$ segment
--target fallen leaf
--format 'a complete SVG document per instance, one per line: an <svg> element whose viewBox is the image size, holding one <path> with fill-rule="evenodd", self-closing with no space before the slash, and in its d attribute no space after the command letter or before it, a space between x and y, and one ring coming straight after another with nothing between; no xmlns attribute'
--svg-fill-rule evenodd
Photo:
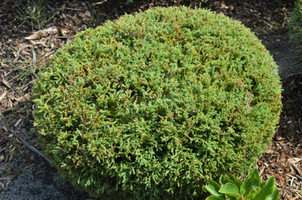
<svg viewBox="0 0 302 200"><path fill-rule="evenodd" d="M67 29L63 29L62 27L61 32L63 36L66 36L69 32L69 30Z"/></svg>
<svg viewBox="0 0 302 200"><path fill-rule="evenodd" d="M18 102L22 103L28 101L30 99L30 95L31 94L27 93L25 95L17 99Z"/></svg>
<svg viewBox="0 0 302 200"><path fill-rule="evenodd" d="M40 39L41 37L45 37L51 34L56 34L58 33L58 29L55 27L52 27L42 30L34 32L33 34L27 37L25 37L25 39L30 40Z"/></svg>

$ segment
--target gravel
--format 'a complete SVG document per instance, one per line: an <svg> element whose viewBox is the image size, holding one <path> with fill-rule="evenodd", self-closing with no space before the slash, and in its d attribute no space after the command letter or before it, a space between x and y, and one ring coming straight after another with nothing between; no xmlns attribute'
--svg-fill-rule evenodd
<svg viewBox="0 0 302 200"><path fill-rule="evenodd" d="M13 200L37 200L58 199L62 200L73 199L77 199L76 195L72 194L71 190L70 185L63 182L58 179L57 175L53 171L49 172L48 168L43 166L38 168L32 168L26 167L22 169L16 179L12 182L10 182L9 187L4 187L4 188L0 195L0 199ZM4 185L9 181L1 181ZM0 170L1 176L4 171ZM65 195L69 193L71 195Z"/></svg>
<svg viewBox="0 0 302 200"><path fill-rule="evenodd" d="M6 158L0 162L0 200L72 200L82 200L91 199L88 194L77 192L70 183L62 181L59 176L56 169L49 164L47 160L21 143L18 144L18 148L14 148L11 142L6 148ZM34 139L27 137L28 138L23 137L22 139L27 141L30 144L34 146ZM19 135L24 135L25 131L29 135L28 131L24 128L15 132Z"/></svg>

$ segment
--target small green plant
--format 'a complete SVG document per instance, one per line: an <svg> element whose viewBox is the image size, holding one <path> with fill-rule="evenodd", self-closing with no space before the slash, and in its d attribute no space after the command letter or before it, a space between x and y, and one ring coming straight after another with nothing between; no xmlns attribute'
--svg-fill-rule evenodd
<svg viewBox="0 0 302 200"><path fill-rule="evenodd" d="M15 17L22 21L21 25L19 27L23 24L27 23L33 27L38 30L45 28L45 26L55 15L55 13L51 13L51 12L47 10L44 0L36 0L30 1L32 0L27 0L27 7L22 6L18 5L19 9L18 10L18 15Z"/></svg>
<svg viewBox="0 0 302 200"><path fill-rule="evenodd" d="M296 52L300 55L302 54L302 15L302 0L297 0L295 4L295 6L294 10L291 14L289 24L288 23L290 41L289 41L291 45L295 48Z"/></svg>
<svg viewBox="0 0 302 200"><path fill-rule="evenodd" d="M243 183L240 179L236 179L233 174L229 179L222 174L219 180L220 185L214 181L210 181L210 184L205 187L212 195L205 200L226 200L227 198L230 200L279 200L279 191L275 184L275 180L273 176L269 177L269 179L261 183L261 179L258 173L258 169L251 169Z"/></svg>

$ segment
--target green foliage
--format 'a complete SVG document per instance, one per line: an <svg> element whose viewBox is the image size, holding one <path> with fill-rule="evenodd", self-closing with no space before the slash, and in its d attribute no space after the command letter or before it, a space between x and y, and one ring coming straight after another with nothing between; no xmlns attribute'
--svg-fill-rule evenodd
<svg viewBox="0 0 302 200"><path fill-rule="evenodd" d="M243 183L240 179L236 179L233 175L230 179L222 175L221 176L219 181L220 185L214 181L210 181L210 184L205 187L212 195L205 200L226 200L226 196L230 200L279 200L279 192L278 188L274 184L275 180L273 176L266 181L262 183L257 169L251 169Z"/></svg>
<svg viewBox="0 0 302 200"><path fill-rule="evenodd" d="M294 10L291 14L290 20L288 25L290 32L289 30L290 44L295 48L296 48L297 53L301 55L302 51L302 11L302 0L297 0L295 4L295 6Z"/></svg>
<svg viewBox="0 0 302 200"><path fill-rule="evenodd" d="M108 195L112 199L191 199L199 196L206 191L204 187L210 180L217 179L224 173L242 174L252 167L260 154L267 149L267 145L270 141L281 110L281 88L276 65L269 53L253 33L238 22L219 14L214 14L208 10L180 7L158 8L134 15L127 15L114 22L108 21L102 26L79 33L63 48L59 50L42 72L33 89L36 106L34 114L36 127L40 134L40 142L47 156L51 158L64 179L95 196Z"/></svg>
<svg viewBox="0 0 302 200"><path fill-rule="evenodd" d="M126 6L127 5L131 3L133 3L133 0L127 0L126 2Z"/></svg>

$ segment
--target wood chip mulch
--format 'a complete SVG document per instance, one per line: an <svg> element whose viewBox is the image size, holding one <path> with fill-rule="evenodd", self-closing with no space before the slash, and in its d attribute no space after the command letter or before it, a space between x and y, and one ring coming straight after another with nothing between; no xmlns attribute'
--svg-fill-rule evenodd
<svg viewBox="0 0 302 200"><path fill-rule="evenodd" d="M273 139L272 145L270 145L269 149L258 162L258 167L260 171L262 179L265 180L270 176L275 176L277 186L280 192L280 199L302 199L302 126L301 122L302 112L302 74L298 74L289 77L284 81L283 86L284 89L283 94L283 110L280 118L279 127L276 132Z"/></svg>

